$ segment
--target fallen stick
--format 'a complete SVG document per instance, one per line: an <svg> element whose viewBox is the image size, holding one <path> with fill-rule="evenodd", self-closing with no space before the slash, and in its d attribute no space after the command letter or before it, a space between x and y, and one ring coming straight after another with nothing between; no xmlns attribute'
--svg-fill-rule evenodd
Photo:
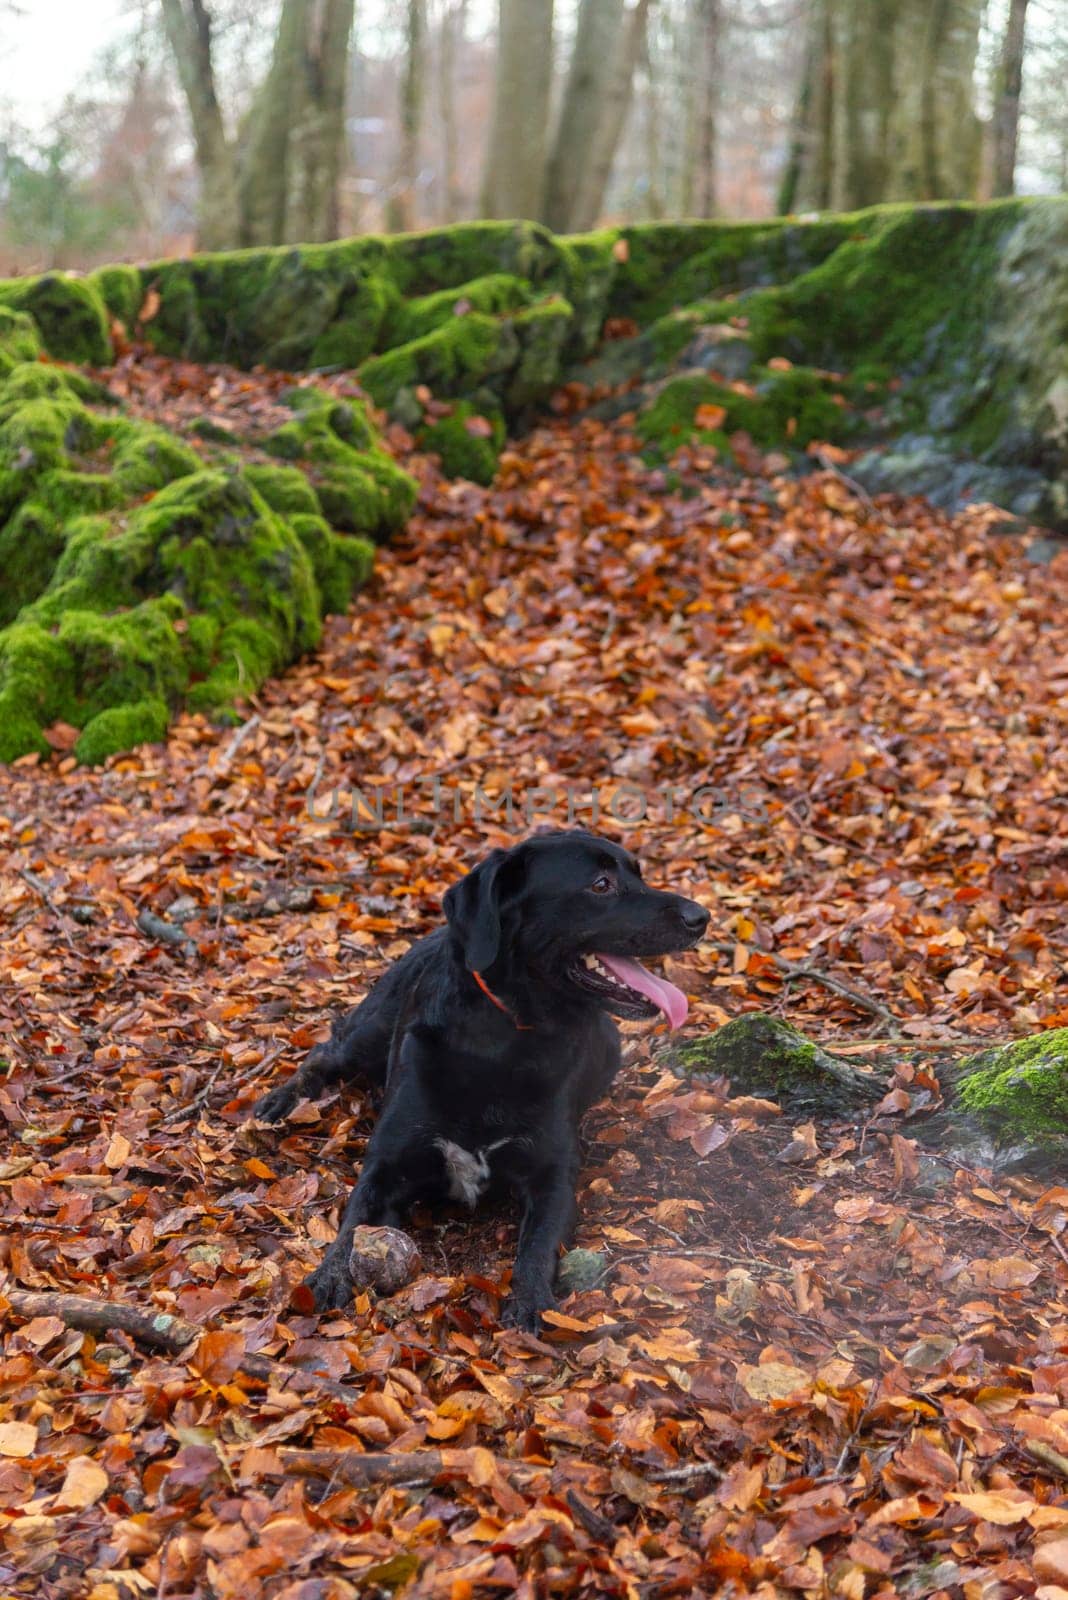
<svg viewBox="0 0 1068 1600"><path fill-rule="evenodd" d="M136 924L139 929L155 942L166 944L196 953L197 947L195 940L180 927L158 916L147 909L143 909L138 913Z"/></svg>
<svg viewBox="0 0 1068 1600"><path fill-rule="evenodd" d="M143 1310L123 1303L90 1299L81 1295L8 1288L2 1292L15 1312L24 1317L56 1316L67 1326L78 1330L98 1333L119 1330L149 1347L171 1354L179 1354L201 1334L202 1328L171 1313Z"/></svg>
<svg viewBox="0 0 1068 1600"><path fill-rule="evenodd" d="M277 1452L287 1470L306 1476L330 1478L355 1488L376 1486L430 1483L443 1475L463 1477L480 1467L487 1452L459 1448L454 1450L416 1450L408 1452L359 1452L342 1450L283 1447ZM525 1477L551 1470L542 1464L493 1458L496 1469L507 1475Z"/></svg>
<svg viewBox="0 0 1068 1600"><path fill-rule="evenodd" d="M146 1311L124 1303L92 1299L86 1296L50 1291L33 1291L10 1287L0 1292L17 1314L26 1317L55 1316L69 1328L96 1333L120 1331L150 1348L175 1356L185 1356L206 1329L172 1313ZM356 1400L359 1392L324 1375L288 1366L277 1358L247 1351L241 1359L238 1371L281 1388L291 1383L298 1387L311 1386L348 1401Z"/></svg>
<svg viewBox="0 0 1068 1600"><path fill-rule="evenodd" d="M67 913L55 902L47 885L29 869L19 868L17 873L40 898L47 908L60 923L63 936L72 951L77 950L66 923Z"/></svg>
<svg viewBox="0 0 1068 1600"><path fill-rule="evenodd" d="M899 1026L899 1020L887 1007L845 982L806 963L796 963L754 946L754 952L770 962L787 977L791 979L807 978L829 989L885 1022L889 1028L896 1030ZM714 949L732 956L736 946L725 942L709 941Z"/></svg>

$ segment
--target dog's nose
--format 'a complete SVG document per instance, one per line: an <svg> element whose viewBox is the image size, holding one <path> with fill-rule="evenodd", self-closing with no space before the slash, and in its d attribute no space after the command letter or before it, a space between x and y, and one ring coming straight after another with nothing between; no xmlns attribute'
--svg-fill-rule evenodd
<svg viewBox="0 0 1068 1600"><path fill-rule="evenodd" d="M710 912L698 903L691 901L683 901L681 909L681 919L688 932L700 935L706 929L710 919Z"/></svg>

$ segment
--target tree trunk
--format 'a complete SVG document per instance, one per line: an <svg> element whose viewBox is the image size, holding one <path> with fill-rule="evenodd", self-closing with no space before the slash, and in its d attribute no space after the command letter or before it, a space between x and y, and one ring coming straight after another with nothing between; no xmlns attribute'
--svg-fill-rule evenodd
<svg viewBox="0 0 1068 1600"><path fill-rule="evenodd" d="M335 238L340 227L339 190L344 150L345 100L355 0L283 0L269 71L236 138L228 137L215 90L210 12L205 0L162 0L164 22L192 122L201 190L198 215L198 242L205 249Z"/></svg>
<svg viewBox="0 0 1068 1600"><path fill-rule="evenodd" d="M698 72L694 122L693 175L693 213L698 217L709 218L716 214L717 203L716 161L720 87L720 53L722 29L721 0L696 0L695 33L695 60Z"/></svg>
<svg viewBox="0 0 1068 1600"><path fill-rule="evenodd" d="M408 0L407 9L406 48L401 94L400 136L391 192L387 209L387 225L391 231L411 231L415 226L415 201L419 162L419 137L422 122L426 27L425 0Z"/></svg>
<svg viewBox="0 0 1068 1600"><path fill-rule="evenodd" d="M548 226L558 232L573 231L576 226L576 207L595 137L602 118L617 55L624 14L623 0L581 0L577 28L547 172L544 219Z"/></svg>
<svg viewBox="0 0 1068 1600"><path fill-rule="evenodd" d="M1028 0L1010 0L1010 12L1003 41L997 77L993 118L993 167L992 190L994 196L1011 196L1015 189L1015 172L1022 79L1026 16Z"/></svg>
<svg viewBox="0 0 1068 1600"><path fill-rule="evenodd" d="M287 199L283 237L288 242L320 241L336 238L341 230L340 187L345 155L345 123L349 60L354 16L354 0L314 0L302 51L291 135Z"/></svg>
<svg viewBox="0 0 1068 1600"><path fill-rule="evenodd" d="M979 122L975 111L973 81L983 0L813 0L809 18L809 44L799 97L794 142L782 196L793 208L850 210L886 201L966 198L975 194L979 173Z"/></svg>
<svg viewBox="0 0 1068 1600"><path fill-rule="evenodd" d="M500 0L498 46L493 116L483 186L483 213L488 217L538 218L541 214L544 188L546 138L552 74L553 0Z"/></svg>
<svg viewBox="0 0 1068 1600"><path fill-rule="evenodd" d="M198 207L198 238L203 249L223 249L239 243L237 176L234 153L228 141L216 91L213 66L211 17L203 0L162 0L164 25L190 115L200 184Z"/></svg>
<svg viewBox="0 0 1068 1600"><path fill-rule="evenodd" d="M440 218L444 223L458 220L464 208L459 177L459 140L456 103L457 85L457 60L462 55L466 31L467 0L454 0L441 19L439 46L439 92L442 138L442 172Z"/></svg>
<svg viewBox="0 0 1068 1600"><path fill-rule="evenodd" d="M275 38L270 68L244 123L239 159L240 243L246 246L276 244L285 237L291 151L291 132L295 117L301 113L303 67L310 25L311 0L284 0Z"/></svg>
<svg viewBox="0 0 1068 1600"><path fill-rule="evenodd" d="M576 196L570 224L573 231L582 231L593 227L601 214L612 168L631 104L635 72L644 47L651 0L637 0L625 16L617 38L615 55L607 81L601 113L585 162L582 184Z"/></svg>

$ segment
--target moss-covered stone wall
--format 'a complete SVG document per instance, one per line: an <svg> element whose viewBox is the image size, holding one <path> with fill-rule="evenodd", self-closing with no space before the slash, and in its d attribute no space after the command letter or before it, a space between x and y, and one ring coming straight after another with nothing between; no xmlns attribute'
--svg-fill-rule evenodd
<svg viewBox="0 0 1068 1600"><path fill-rule="evenodd" d="M184 440L120 414L88 379L40 360L106 367L118 326L175 356L304 371L354 370L371 400L404 422L450 471L489 482L506 426L523 425L565 376L642 385L629 396L646 449L665 454L690 437L728 448L735 429L761 445L800 449L814 439L854 441L864 433L864 396L880 395L882 426L897 442L851 468L872 482L984 496L1068 530L1068 199L891 208L807 221L653 224L559 239L535 224L492 221L396 237L214 255L0 283L0 759L47 747L42 730L58 719L83 729L78 753L92 760L159 728L180 702L218 713L316 640L323 613L342 607L368 568L369 546L405 521L415 490L382 449L370 411L306 386L291 391L292 421L258 442L254 458L195 454Z"/></svg>

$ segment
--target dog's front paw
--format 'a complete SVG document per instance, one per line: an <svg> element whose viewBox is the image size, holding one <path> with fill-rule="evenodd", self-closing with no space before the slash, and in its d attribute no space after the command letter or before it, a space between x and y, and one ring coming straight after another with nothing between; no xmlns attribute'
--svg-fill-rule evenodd
<svg viewBox="0 0 1068 1600"><path fill-rule="evenodd" d="M320 1265L305 1281L305 1286L311 1290L317 1312L333 1309L344 1309L352 1302L354 1287L346 1259L329 1251Z"/></svg>
<svg viewBox="0 0 1068 1600"><path fill-rule="evenodd" d="M282 1121L294 1108L302 1096L295 1077L281 1083L260 1098L253 1107L253 1116L259 1120L272 1123Z"/></svg>
<svg viewBox="0 0 1068 1600"><path fill-rule="evenodd" d="M544 1311L555 1309L557 1299L549 1292L540 1294L513 1293L505 1302L501 1310L500 1319L502 1326L513 1327L536 1335L540 1334L542 1315Z"/></svg>

